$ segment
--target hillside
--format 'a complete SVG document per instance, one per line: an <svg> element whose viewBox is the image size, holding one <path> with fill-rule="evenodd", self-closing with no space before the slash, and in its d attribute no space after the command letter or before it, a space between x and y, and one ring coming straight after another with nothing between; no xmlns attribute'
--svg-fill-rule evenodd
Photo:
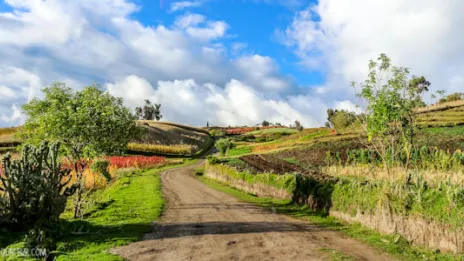
<svg viewBox="0 0 464 261"><path fill-rule="evenodd" d="M153 154L183 156L190 156L209 148L213 141L209 134L206 130L185 125L167 122L143 121L138 121L137 125L143 128L143 134L141 138L133 140L129 145L129 152L132 154ZM20 127L14 127L12 128L0 128L0 153L8 151L14 151L21 142L19 139L15 138L15 134L18 132Z"/></svg>
<svg viewBox="0 0 464 261"><path fill-rule="evenodd" d="M320 162L324 160L325 154L328 150L337 150L343 148L360 148L365 146L360 141L361 134L360 129L348 129L336 132L326 128L309 128L299 132L292 130L285 135L268 140L264 139L249 139L248 137L254 134L258 136L266 132L281 131L281 129L275 129L252 131L246 132L237 137L231 136L235 141L234 148L230 151L229 156L236 157L246 154L265 154L281 152L280 154L286 158L298 158L308 162ZM447 102L416 109L418 127L422 130L418 138L421 145L434 146L444 149L464 149L464 101L455 101L451 102ZM428 134L425 139L425 134Z"/></svg>
<svg viewBox="0 0 464 261"><path fill-rule="evenodd" d="M189 156L200 152L210 147L213 141L208 132L208 131L202 129L184 125L167 122L145 121L138 121L137 125L143 128L144 132L141 138L135 140L129 144L130 153L144 152L171 155L182 155Z"/></svg>
<svg viewBox="0 0 464 261"><path fill-rule="evenodd" d="M449 126L453 126L464 125L464 99L459 101L455 101L442 103L430 106L417 109L418 117L418 123L420 126L429 127L443 126L444 127Z"/></svg>

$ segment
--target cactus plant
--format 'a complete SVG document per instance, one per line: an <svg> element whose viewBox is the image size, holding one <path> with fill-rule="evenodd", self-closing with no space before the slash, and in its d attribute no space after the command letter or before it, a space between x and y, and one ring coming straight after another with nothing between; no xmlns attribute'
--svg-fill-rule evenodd
<svg viewBox="0 0 464 261"><path fill-rule="evenodd" d="M48 142L44 142L38 147L33 147L29 145L24 146L20 160L12 160L10 155L8 154L2 159L3 173L0 177L0 225L9 225L9 228L13 228L28 229L34 227L50 226L57 222L60 214L64 211L67 197L72 195L76 189L75 185L69 185L71 181L71 170L63 168L58 157L59 145L57 142L48 146Z"/></svg>

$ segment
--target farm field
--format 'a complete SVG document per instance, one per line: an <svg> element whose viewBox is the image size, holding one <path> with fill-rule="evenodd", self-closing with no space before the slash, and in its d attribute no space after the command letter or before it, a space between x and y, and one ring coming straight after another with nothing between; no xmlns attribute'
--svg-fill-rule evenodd
<svg viewBox="0 0 464 261"><path fill-rule="evenodd" d="M464 202L462 196L464 184L464 143L463 106L455 102L416 110L417 124L411 127L414 139L395 138L394 142L406 142L393 151L377 149L389 142L368 141L369 134L356 125L343 129L328 127L302 128L296 120L294 126L238 127L216 127L198 128L180 124L150 120L137 120L117 102L114 109L127 116L120 121L107 122L107 130L115 130L113 125L119 126L120 134L106 136L106 130L88 129L85 135L79 128L68 134L67 129L50 125L61 121L50 121L38 129L33 121L17 128L0 128L0 154L9 153L0 167L0 204L18 204L22 207L9 208L11 226L33 223L33 209L39 209L36 195L44 194L47 200L40 201L48 212L45 220L52 220L53 230L43 224L29 229L9 229L0 236L0 247L8 249L27 249L31 243L52 250L47 256L62 260L123 260L163 260L173 258L181 260L191 257L193 252L197 258L212 259L226 256L238 259L252 252L255 259L262 259L270 253L275 257L318 258L325 260L462 260L464 232ZM50 135L57 135L65 147L43 140ZM20 154L17 146L22 143L17 132L25 130L25 141ZM4 198L23 197L27 205ZM207 160L191 161L186 158L205 156L207 151ZM267 242L296 242L275 247ZM197 251L207 244L214 252ZM149 251L155 244L162 247L160 251ZM13 255L6 260L21 260L21 256ZM404 127L398 124L386 124L387 128ZM397 136L396 130L379 133ZM28 185L29 190L9 189ZM66 116L60 120L65 122L71 118ZM427 223L417 230L417 224ZM91 87L88 91L99 92ZM23 218L28 221L14 222Z"/></svg>
<svg viewBox="0 0 464 261"><path fill-rule="evenodd" d="M366 136L355 129L336 131L326 128L317 128L307 129L269 141L246 140L247 133L229 138L232 143L231 148L223 155L210 158L206 168L204 182L211 184L222 183L213 187L223 191L229 191L223 185L262 197L272 196L278 198L289 191L293 191L292 200L300 205L307 206L314 211L330 212L337 219L348 223L359 222L365 227L389 234L394 231L407 242L417 235L418 230L409 228L422 219L431 223L426 233L437 233L434 227L439 230L449 226L456 228L455 234L449 236L441 234L434 239L421 235L423 239L416 244L453 252L462 252L458 238L463 237L464 203L460 196L464 183L464 127L459 123L464 114L462 102L436 106L417 114L418 128L415 139L415 148L410 158L401 158L403 154L398 154L397 162L387 169L382 166L383 160L372 147L366 147ZM451 256L428 254L430 259L411 254L410 260L460 260L462 256ZM382 217L381 213L387 209L391 214L387 217ZM387 218L395 227L381 223ZM409 170L404 168L401 162L406 162L410 164ZM447 246L441 245L434 240L447 241ZM288 180L292 172L295 176L294 181ZM274 190L278 188L285 188L285 193ZM388 203L385 203L384 195L388 195ZM404 222L412 222L405 226ZM286 181L282 183L284 176Z"/></svg>
<svg viewBox="0 0 464 261"><path fill-rule="evenodd" d="M463 15L464 1L318 0L109 0L105 1L33 0L4 0L0 5L0 197L0 261L288 261L464 261L464 58Z"/></svg>
<svg viewBox="0 0 464 261"><path fill-rule="evenodd" d="M172 156L185 156L187 157L200 154L211 146L213 141L209 135L209 132L202 129L184 125L167 122L143 121L138 121L138 125L143 129L143 136L128 144L129 153L136 155L142 153L151 155ZM20 128L0 128L0 154L9 151L14 151L16 146L21 143L20 139L14 137Z"/></svg>

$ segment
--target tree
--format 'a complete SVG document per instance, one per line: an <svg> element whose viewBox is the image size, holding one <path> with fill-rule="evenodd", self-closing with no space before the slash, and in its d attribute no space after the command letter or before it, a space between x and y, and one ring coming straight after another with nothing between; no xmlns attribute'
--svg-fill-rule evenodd
<svg viewBox="0 0 464 261"><path fill-rule="evenodd" d="M229 149L233 148L232 147L232 142L228 139L221 139L217 141L215 147L219 150L220 154L224 156L225 155L228 153Z"/></svg>
<svg viewBox="0 0 464 261"><path fill-rule="evenodd" d="M455 101L463 100L464 98L464 93L454 93L450 94L445 97L441 98L439 102L441 103Z"/></svg>
<svg viewBox="0 0 464 261"><path fill-rule="evenodd" d="M411 80L409 82L409 88L412 89L416 89L417 91L422 93L425 92L429 91L429 88L431 84L424 76L417 77L413 76Z"/></svg>
<svg viewBox="0 0 464 261"><path fill-rule="evenodd" d="M152 104L150 100L146 99L144 107L136 107L136 110L135 108L137 118L143 120L152 120L156 119L158 122L162 117L160 110L161 104Z"/></svg>
<svg viewBox="0 0 464 261"><path fill-rule="evenodd" d="M381 54L376 62L371 60L369 63L369 73L368 78L361 86L361 91L358 95L367 101L367 112L365 119L364 125L367 136L370 143L382 158L383 164L389 172L391 166L396 162L399 154L403 152L408 159L414 145L414 139L417 133L415 124L416 116L414 110L422 100L421 95L428 90L429 83L420 78L415 80L410 81L409 72L408 68L392 66L390 60L385 54ZM409 159L405 165L408 165Z"/></svg>
<svg viewBox="0 0 464 261"><path fill-rule="evenodd" d="M429 91L429 88L431 84L424 76L417 77L413 76L411 80L409 82L409 88L414 89L415 89L421 92L421 93ZM417 102L416 106L419 107L424 107L426 106L425 102L421 99Z"/></svg>
<svg viewBox="0 0 464 261"><path fill-rule="evenodd" d="M135 115L137 119L143 119L143 109L140 107L136 107L135 110Z"/></svg>
<svg viewBox="0 0 464 261"><path fill-rule="evenodd" d="M302 131L304 128L298 120L295 120L295 129L299 130L297 131Z"/></svg>
<svg viewBox="0 0 464 261"><path fill-rule="evenodd" d="M23 109L28 118L24 125L21 135L27 144L34 144L39 143L43 140L57 141L62 144L62 152L72 164L76 174L77 192L74 208L74 217L80 216L83 190L83 171L88 166L89 158L101 155L121 152L126 150L128 142L140 133L136 127L135 116L124 106L122 98L116 98L102 91L96 85L90 86L76 92L61 83L55 83L50 87L43 89L45 96L43 100L35 99L24 105Z"/></svg>
<svg viewBox="0 0 464 261"><path fill-rule="evenodd" d="M207 121L206 127L209 127L209 121Z"/></svg>
<svg viewBox="0 0 464 261"><path fill-rule="evenodd" d="M262 123L262 126L265 127L269 126L271 124L267 121L265 119Z"/></svg>
<svg viewBox="0 0 464 261"><path fill-rule="evenodd" d="M154 117L157 120L155 121L159 121L162 117L160 110L161 104L155 104Z"/></svg>
<svg viewBox="0 0 464 261"><path fill-rule="evenodd" d="M345 129L353 126L357 119L357 117L355 113L344 110L336 110L328 108L327 113L328 117L327 118L328 122L326 122L326 127L331 127L337 130Z"/></svg>

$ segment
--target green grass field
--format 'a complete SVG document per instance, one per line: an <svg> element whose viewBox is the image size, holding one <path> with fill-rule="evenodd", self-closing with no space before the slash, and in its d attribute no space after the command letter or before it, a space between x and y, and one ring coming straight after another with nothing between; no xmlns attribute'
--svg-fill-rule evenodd
<svg viewBox="0 0 464 261"><path fill-rule="evenodd" d="M62 216L63 220L60 231L64 236L58 238L57 260L95 260L104 261L123 260L122 258L109 254L108 250L114 247L124 245L140 240L144 234L151 230L153 221L157 220L162 212L164 204L159 174L165 170L178 167L183 165L174 165L165 167L143 171L133 171L124 174L105 189L96 192L90 195L87 201L92 202L86 212L86 217L81 220L72 220L72 208L70 204ZM21 240L21 235L15 234L10 235L0 234L0 242L8 242L12 239ZM9 244L8 248L22 248L23 242ZM25 259L11 257L5 260L25 260ZM191 164L191 160L184 165ZM7 246L0 245L0 249Z"/></svg>
<svg viewBox="0 0 464 261"><path fill-rule="evenodd" d="M233 148L228 152L227 156L239 156L247 154L252 152L252 148L248 146L244 146L246 147L239 147Z"/></svg>
<svg viewBox="0 0 464 261"><path fill-rule="evenodd" d="M453 127L438 127L428 128L424 130L426 133L434 135L438 135L457 136L464 136L464 126L457 126Z"/></svg>

